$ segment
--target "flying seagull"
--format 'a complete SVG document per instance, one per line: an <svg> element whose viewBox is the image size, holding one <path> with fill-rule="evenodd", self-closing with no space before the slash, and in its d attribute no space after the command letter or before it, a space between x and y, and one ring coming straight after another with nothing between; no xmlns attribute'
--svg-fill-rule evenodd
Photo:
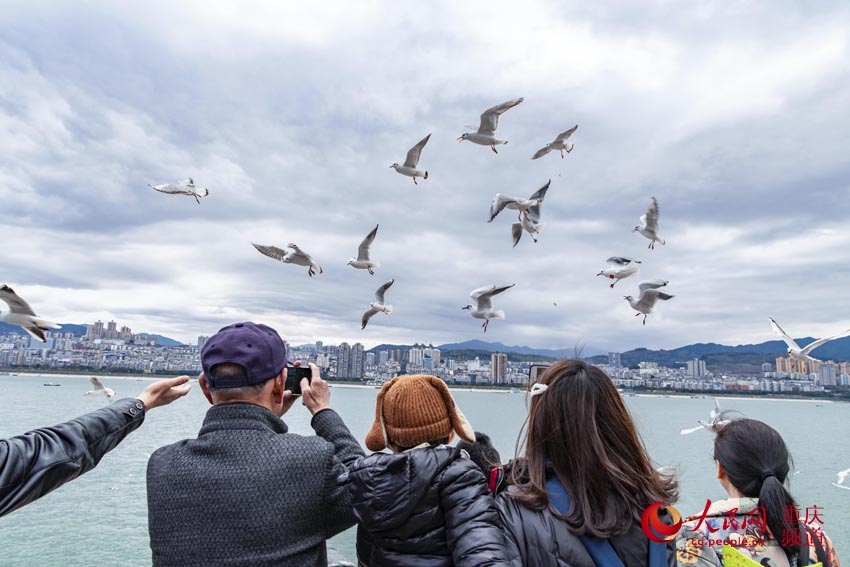
<svg viewBox="0 0 850 567"><path fill-rule="evenodd" d="M575 145L566 142L577 129L578 124L572 128L559 134L554 140L539 150L533 155L532 159L538 159L554 150L559 150L562 160L564 157L564 152L570 153Z"/></svg>
<svg viewBox="0 0 850 567"><path fill-rule="evenodd" d="M641 225L636 226L631 232L638 232L651 241L647 248L654 249L656 242L660 242L662 245L666 244L665 240L658 235L658 228L659 210L657 200L653 196L645 214L640 217Z"/></svg>
<svg viewBox="0 0 850 567"><path fill-rule="evenodd" d="M495 195L491 203L488 222L492 222L500 212L506 208L521 211L527 211L531 207L542 203L551 183L551 178L547 183L536 191L527 199L515 197L509 197L499 193Z"/></svg>
<svg viewBox="0 0 850 567"><path fill-rule="evenodd" d="M604 276L615 281L609 285L612 289L618 281L626 278L638 272L639 269L637 265L642 262L626 257L611 257L607 259L608 267L597 274L597 276Z"/></svg>
<svg viewBox="0 0 850 567"><path fill-rule="evenodd" d="M845 489L850 490L850 486L846 486L843 484L848 475L850 475L850 469L846 469L846 470L838 472L837 475L838 479L837 483L832 483L834 486Z"/></svg>
<svg viewBox="0 0 850 567"><path fill-rule="evenodd" d="M308 267L308 275L311 277L316 274L316 269L320 275L323 271L322 267L316 264L310 255L304 252L295 243L290 243L286 246L291 251L287 251L274 246L268 246L251 243L261 254L287 264L289 263Z"/></svg>
<svg viewBox="0 0 850 567"><path fill-rule="evenodd" d="M472 317L485 320L482 326L485 333L490 319L505 319L505 314L503 310L494 310L491 298L513 287L515 284L501 286L491 285L475 289L470 293L470 297L475 303L475 305L469 304L461 309L469 309Z"/></svg>
<svg viewBox="0 0 850 567"><path fill-rule="evenodd" d="M458 139L458 141L468 140L476 144L486 146L490 146L494 153L498 153L495 146L502 144L507 144L508 140L500 140L495 137L495 132L498 126L499 116L508 110L523 102L524 98L518 98L500 104L490 108L480 115L480 125L476 133L463 133Z"/></svg>
<svg viewBox="0 0 850 567"><path fill-rule="evenodd" d="M393 313L393 305L385 305L385 293L394 284L394 279L393 279L379 287L375 294L375 301L370 304L370 309L363 313L361 324L361 329L365 329L368 322L372 316L380 312L387 314Z"/></svg>
<svg viewBox="0 0 850 567"><path fill-rule="evenodd" d="M389 167L394 168L398 173L412 178L414 183L418 185L415 177L421 177L428 180L428 171L423 171L416 169L419 161L422 150L425 146L430 138L431 134L429 134L408 151L404 164L400 165L396 162Z"/></svg>
<svg viewBox="0 0 850 567"><path fill-rule="evenodd" d="M850 329L834 336L817 340L802 348L787 334L784 331L773 318L769 318L772 327L775 333L781 337L788 346L787 352L790 357L800 361L808 361L821 362L821 360L809 356L810 352L828 342L835 339L847 336L850 332Z"/></svg>
<svg viewBox="0 0 850 567"><path fill-rule="evenodd" d="M100 381L97 377L91 377L90 380L93 386L93 389L85 393L84 396L92 397L97 396L103 396L110 400L115 396L115 391L110 388L105 387Z"/></svg>
<svg viewBox="0 0 850 567"><path fill-rule="evenodd" d="M669 300L675 296L661 291L658 288L666 286L669 282L664 280L654 279L656 280L647 280L639 282L639 296L636 302L631 295L623 298L628 301L631 307L638 312L635 316L644 315L643 325L645 325L647 315L653 312L654 305L659 300Z"/></svg>
<svg viewBox="0 0 850 567"><path fill-rule="evenodd" d="M31 336L42 342L46 342L44 331L61 328L59 325L42 319L37 316L27 302L18 296L10 286L4 284L0 289L0 297L7 305L9 309L8 311L0 309L0 320L9 324L19 326L27 332Z"/></svg>
<svg viewBox="0 0 850 567"><path fill-rule="evenodd" d="M720 418L721 412L718 399L714 397L714 408L710 411L709 421L698 420L699 426L692 428L680 430L680 435L687 435L699 430L704 429L711 432L715 432L717 428L726 425L730 421L726 419L722 420Z"/></svg>
<svg viewBox="0 0 850 567"><path fill-rule="evenodd" d="M367 269L370 274L374 275L374 269L380 268L380 263L370 259L370 248L376 236L379 224L364 238L364 239L358 247L358 258L351 258L348 262L348 264L357 269Z"/></svg>
<svg viewBox="0 0 850 567"><path fill-rule="evenodd" d="M543 228L543 224L540 220L540 204L531 206L527 211L520 211L520 222L512 224L512 231L513 247L516 247L522 236L524 230L529 233L535 244L538 242L538 237Z"/></svg>
<svg viewBox="0 0 850 567"><path fill-rule="evenodd" d="M175 195L186 195L193 196L198 204L200 204L200 198L208 196L209 192L205 186L203 194L199 193L192 178L188 178L184 180L174 183L170 183L153 186L149 184L147 185L158 192Z"/></svg>

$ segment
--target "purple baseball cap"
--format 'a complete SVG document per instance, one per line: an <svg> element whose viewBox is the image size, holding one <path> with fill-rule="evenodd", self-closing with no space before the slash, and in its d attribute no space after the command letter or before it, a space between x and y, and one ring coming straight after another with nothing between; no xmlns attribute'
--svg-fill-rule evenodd
<svg viewBox="0 0 850 567"><path fill-rule="evenodd" d="M213 388L231 388L262 383L280 374L287 363L285 344L277 332L266 325L249 322L241 322L224 327L206 341L201 353L201 360L205 377ZM247 381L236 377L222 378L213 381L211 371L214 366L222 363L235 363L246 371Z"/></svg>

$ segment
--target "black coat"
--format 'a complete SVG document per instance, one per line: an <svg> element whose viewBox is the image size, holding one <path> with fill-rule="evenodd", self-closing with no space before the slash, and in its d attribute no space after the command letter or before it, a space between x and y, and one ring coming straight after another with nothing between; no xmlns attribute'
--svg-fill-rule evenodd
<svg viewBox="0 0 850 567"><path fill-rule="evenodd" d="M358 524L357 547L359 563L368 567L447 567L506 566L504 541L495 507L480 469L457 448L441 445L414 449L407 452L395 454L376 453L355 463L350 469L348 477L352 503Z"/></svg>
<svg viewBox="0 0 850 567"><path fill-rule="evenodd" d="M507 548L513 567L594 567L594 563L585 548L579 536L569 531L566 522L554 516L549 510L537 511L525 507L518 501L508 496L507 492L502 492L495 501L503 524L507 541ZM626 567L646 567L648 555L648 541L639 524L633 524L626 533L614 537L609 540L614 550ZM668 543L668 567L676 567L675 541ZM670 517L662 513L661 520L669 523Z"/></svg>
<svg viewBox="0 0 850 567"><path fill-rule="evenodd" d="M94 468L105 454L116 446L130 433L142 424L145 414L145 406L138 400L128 398L53 427L41 428L13 438L0 440L0 516L7 514L45 495L65 483Z"/></svg>

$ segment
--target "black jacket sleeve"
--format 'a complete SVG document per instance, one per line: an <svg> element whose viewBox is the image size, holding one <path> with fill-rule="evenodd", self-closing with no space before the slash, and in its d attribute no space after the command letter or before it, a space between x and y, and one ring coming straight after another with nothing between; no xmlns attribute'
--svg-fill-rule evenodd
<svg viewBox="0 0 850 567"><path fill-rule="evenodd" d="M346 475L349 466L359 458L366 457L363 449L352 435L340 416L334 410L326 409L314 414L311 424L317 434L334 446L327 457L322 491L325 508L324 525L325 536L329 538L354 525L355 521L350 494L342 477Z"/></svg>
<svg viewBox="0 0 850 567"><path fill-rule="evenodd" d="M123 399L113 404L56 426L38 429L10 439L0 440L0 516L7 514L47 494L65 483L94 468L105 454L115 447L131 432L140 426L144 420L145 406L137 399Z"/></svg>
<svg viewBox="0 0 850 567"><path fill-rule="evenodd" d="M509 566L506 557L505 540L501 529L499 517L485 479L479 468L467 459L458 459L447 469L439 482L441 507L445 515L447 542L456 567Z"/></svg>

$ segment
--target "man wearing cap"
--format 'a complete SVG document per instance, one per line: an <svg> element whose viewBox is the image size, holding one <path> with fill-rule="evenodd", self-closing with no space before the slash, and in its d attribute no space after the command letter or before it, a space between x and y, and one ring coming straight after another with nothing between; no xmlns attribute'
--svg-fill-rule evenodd
<svg viewBox="0 0 850 567"><path fill-rule="evenodd" d="M305 437L287 432L287 426L280 418L298 398L284 388L288 371L285 345L276 331L264 325L245 322L225 327L207 341L201 353L203 373L199 378L201 389L213 407L209 409L197 439L189 439L158 449L150 458L147 477L150 541L154 566L243 565L317 566L327 564L326 539L355 524L347 489L339 482L350 464L364 453L338 414L329 408L330 391L312 363L312 380L302 379L302 402L313 415L311 425L318 436Z"/></svg>

